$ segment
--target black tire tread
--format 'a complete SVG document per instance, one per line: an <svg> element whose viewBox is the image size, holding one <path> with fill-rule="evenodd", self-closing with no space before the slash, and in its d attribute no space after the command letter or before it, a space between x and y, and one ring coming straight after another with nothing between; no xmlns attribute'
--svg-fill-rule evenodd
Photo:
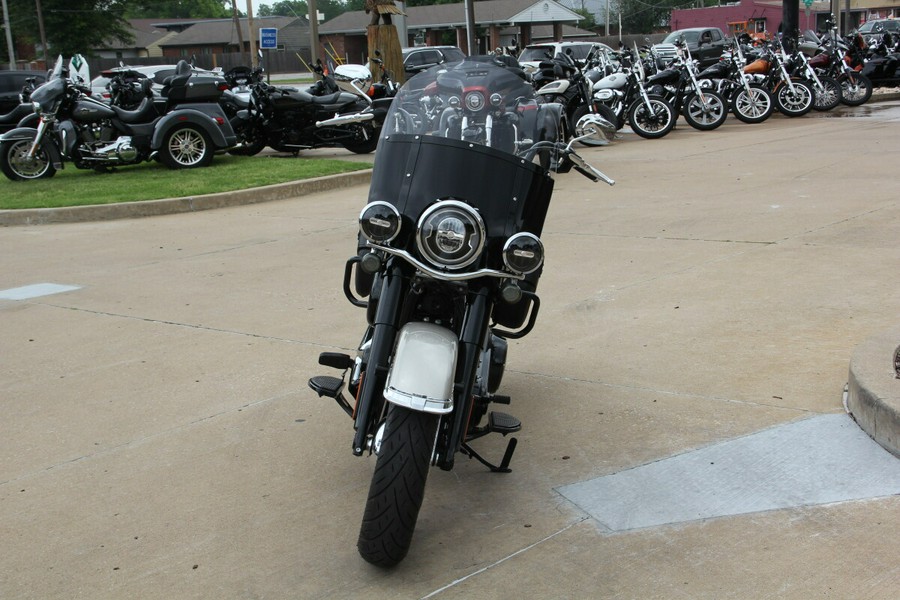
<svg viewBox="0 0 900 600"><path fill-rule="evenodd" d="M364 559L374 565L387 568L398 564L408 552L424 496L425 485L430 465L431 454L439 417L391 405L388 414L383 439L372 478L357 544L359 552Z"/></svg>

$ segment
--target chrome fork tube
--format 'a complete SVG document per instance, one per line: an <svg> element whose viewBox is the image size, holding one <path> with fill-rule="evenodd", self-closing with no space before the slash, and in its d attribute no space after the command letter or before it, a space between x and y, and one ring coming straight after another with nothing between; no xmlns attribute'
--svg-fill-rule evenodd
<svg viewBox="0 0 900 600"><path fill-rule="evenodd" d="M42 139L46 131L49 126L49 122L42 117L39 122L36 135L34 141L26 155L29 160L32 160L36 154Z"/></svg>

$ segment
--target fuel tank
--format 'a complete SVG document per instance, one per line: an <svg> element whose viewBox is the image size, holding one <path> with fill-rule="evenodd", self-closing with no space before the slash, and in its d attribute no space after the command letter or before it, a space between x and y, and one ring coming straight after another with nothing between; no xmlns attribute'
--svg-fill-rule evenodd
<svg viewBox="0 0 900 600"><path fill-rule="evenodd" d="M94 122L115 117L117 115L111 107L103 103L89 98L81 98L76 103L72 115L75 120L82 122Z"/></svg>

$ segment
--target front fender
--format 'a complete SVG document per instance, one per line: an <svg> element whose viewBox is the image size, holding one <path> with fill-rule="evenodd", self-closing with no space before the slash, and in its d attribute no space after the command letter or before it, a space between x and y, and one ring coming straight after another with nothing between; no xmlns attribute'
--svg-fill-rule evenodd
<svg viewBox="0 0 900 600"><path fill-rule="evenodd" d="M453 392L458 350L458 340L455 334L446 328L429 323L416 322L404 325L399 333L394 359L385 384L384 397L388 402L413 410L434 414L445 414L453 411Z"/></svg>
<svg viewBox="0 0 900 600"><path fill-rule="evenodd" d="M0 143L11 141L33 141L38 133L36 128L20 127L7 132L0 137ZM45 134L42 143L43 148L48 154L49 160L57 170L62 169L63 165L61 154L51 135Z"/></svg>
<svg viewBox="0 0 900 600"><path fill-rule="evenodd" d="M154 129L153 135L151 139L151 148L156 151L162 146L164 137L174 128L186 124L192 124L198 126L208 134L214 146L218 149L232 147L236 142L236 137L228 120L217 105L213 105L219 114L208 114L197 109L177 109L161 118Z"/></svg>

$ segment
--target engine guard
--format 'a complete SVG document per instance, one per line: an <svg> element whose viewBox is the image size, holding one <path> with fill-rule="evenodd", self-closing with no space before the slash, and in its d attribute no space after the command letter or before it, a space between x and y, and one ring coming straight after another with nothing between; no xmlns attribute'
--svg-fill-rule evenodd
<svg viewBox="0 0 900 600"><path fill-rule="evenodd" d="M447 329L433 324L417 322L404 325L399 334L394 359L385 384L384 397L388 402L416 411L434 414L445 414L453 411L453 387L458 351L458 340L455 334Z"/></svg>

